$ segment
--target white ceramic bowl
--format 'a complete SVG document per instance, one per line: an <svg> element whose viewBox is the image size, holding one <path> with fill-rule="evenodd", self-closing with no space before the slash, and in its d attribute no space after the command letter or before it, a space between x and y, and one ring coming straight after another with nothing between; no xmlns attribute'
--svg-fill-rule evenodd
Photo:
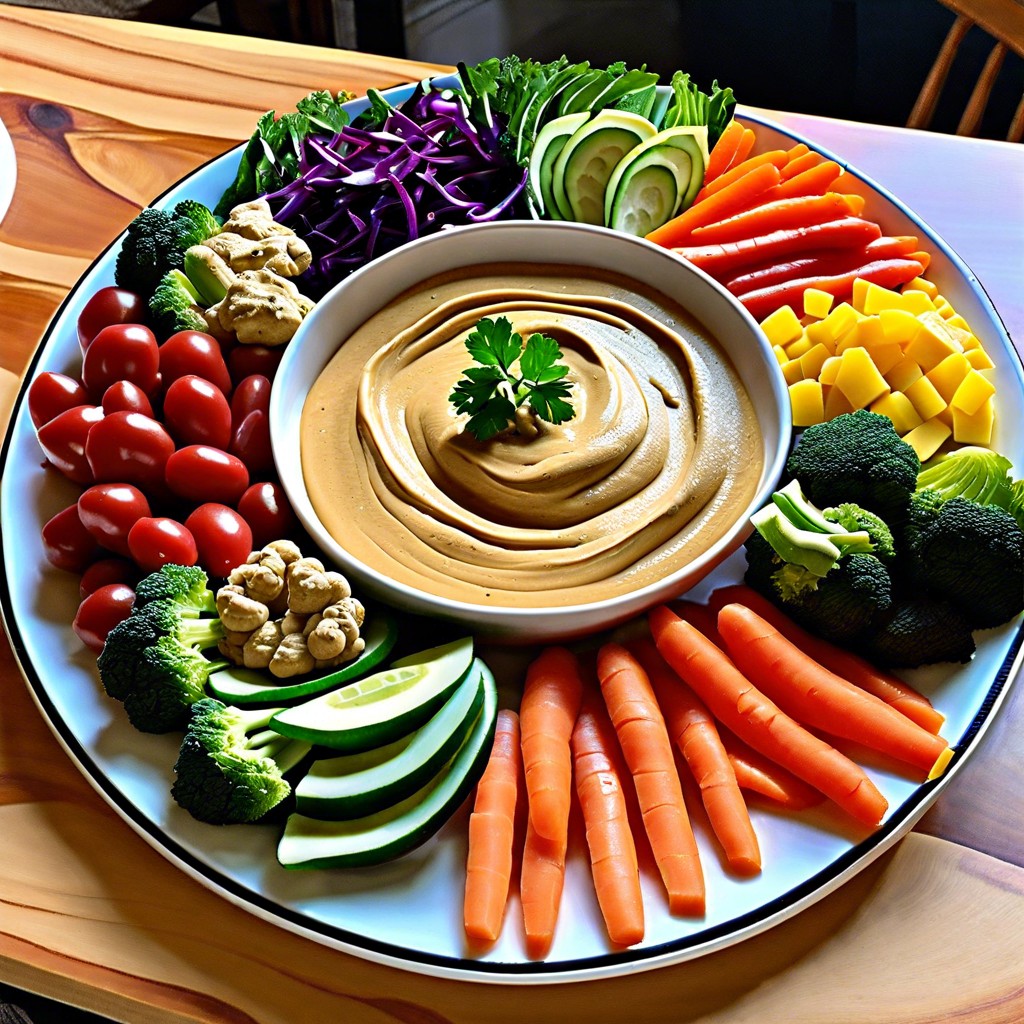
<svg viewBox="0 0 1024 1024"><path fill-rule="evenodd" d="M360 269L326 295L288 345L277 373L270 411L273 451L284 488L300 520L327 557L364 592L397 608L461 623L477 633L505 641L536 642L575 637L619 623L691 588L737 548L749 533L748 515L767 500L781 473L789 447L791 432L788 395L775 357L755 321L723 287L670 252L644 240L597 227L578 224L509 221L451 229L414 241ZM360 563L324 528L307 494L299 453L301 409L311 387L344 338L401 293L437 273L492 262L553 263L603 269L637 280L675 300L713 334L729 357L754 403L763 445L761 478L750 506L735 510L735 519L724 535L700 556L653 583L614 598L573 606L514 608L463 603L399 583Z"/></svg>

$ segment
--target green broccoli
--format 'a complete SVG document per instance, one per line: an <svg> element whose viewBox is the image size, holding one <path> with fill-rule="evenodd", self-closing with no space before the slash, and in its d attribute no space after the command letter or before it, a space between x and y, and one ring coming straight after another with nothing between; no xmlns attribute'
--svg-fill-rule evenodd
<svg viewBox="0 0 1024 1024"><path fill-rule="evenodd" d="M193 199L185 199L176 204L172 212L172 220L183 251L194 245L201 244L221 232L221 224L212 211L201 203Z"/></svg>
<svg viewBox="0 0 1024 1024"><path fill-rule="evenodd" d="M310 752L311 744L298 740L290 740L267 727L276 710L241 710L206 696L193 704L190 719L174 769L176 777L171 790L174 800L198 820L214 824L230 824L258 821L291 793L291 786L284 776Z"/></svg>
<svg viewBox="0 0 1024 1024"><path fill-rule="evenodd" d="M216 610L215 593L208 587L209 579L205 571L199 566L186 566L169 563L140 580L135 589L136 598L135 609L156 600L171 600L183 608L186 615L190 609L196 614L214 614Z"/></svg>
<svg viewBox="0 0 1024 1024"><path fill-rule="evenodd" d="M168 271L182 265L185 247L181 245L180 238L170 213L154 208L144 208L129 225L115 264L115 280L118 285L136 292L148 299L156 289Z"/></svg>
<svg viewBox="0 0 1024 1024"><path fill-rule="evenodd" d="M202 697L209 674L227 665L226 661L208 659L201 651L216 645L224 635L224 628L218 618L198 616L196 611L169 597L145 602L109 632L97 662L101 681L108 695L121 701L132 724L141 731L159 733L183 727L187 720L189 706Z"/></svg>
<svg viewBox="0 0 1024 1024"><path fill-rule="evenodd" d="M893 527L905 517L910 497L916 486L920 463L915 450L898 436L889 418L863 410L859 410L807 428L787 461L786 470L788 475L797 479L810 501L821 508L838 506L846 502L854 502L879 516Z"/></svg>
<svg viewBox="0 0 1024 1024"><path fill-rule="evenodd" d="M867 533L872 547L871 553L888 565L896 558L895 542L891 529L880 517L849 501L832 508L827 508L822 511L823 517L829 522L841 527L850 533L863 532Z"/></svg>
<svg viewBox="0 0 1024 1024"><path fill-rule="evenodd" d="M158 337L164 338L183 330L207 331L209 326L203 314L198 292L183 271L173 268L164 275L148 300L148 304L153 327Z"/></svg>
<svg viewBox="0 0 1024 1024"><path fill-rule="evenodd" d="M1013 515L996 505L984 505L958 496L944 500L938 492L922 491L914 496L904 535L904 567L912 584L933 598L950 603L973 628L987 628L1003 624L1024 609L1024 534Z"/></svg>
<svg viewBox="0 0 1024 1024"><path fill-rule="evenodd" d="M861 651L874 661L891 668L913 668L932 663L946 661L965 663L971 659L975 650L975 644L970 626L952 605L920 595L900 597L874 630L861 641Z"/></svg>
<svg viewBox="0 0 1024 1024"><path fill-rule="evenodd" d="M990 449L977 446L965 446L933 457L924 464L917 480L917 492L929 491L945 500L955 497L961 497L983 505L995 505L1011 513L1024 530L1024 508L1021 503L1024 496L1024 481L1014 481L1011 476L1012 464L1006 457Z"/></svg>

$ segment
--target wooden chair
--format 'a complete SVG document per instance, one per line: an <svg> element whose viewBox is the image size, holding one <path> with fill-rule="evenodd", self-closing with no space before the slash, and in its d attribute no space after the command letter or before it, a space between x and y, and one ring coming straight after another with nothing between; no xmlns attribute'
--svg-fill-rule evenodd
<svg viewBox="0 0 1024 1024"><path fill-rule="evenodd" d="M944 42L918 97L907 123L907 127L924 129L929 126L941 93L961 42L972 27L977 26L993 38L993 46L961 117L956 134L968 136L976 134L1007 52L1011 50L1024 57L1024 0L939 0L943 5L956 13L957 17ZM1008 141L1019 142L1024 138L1024 95L1022 95L1006 137Z"/></svg>

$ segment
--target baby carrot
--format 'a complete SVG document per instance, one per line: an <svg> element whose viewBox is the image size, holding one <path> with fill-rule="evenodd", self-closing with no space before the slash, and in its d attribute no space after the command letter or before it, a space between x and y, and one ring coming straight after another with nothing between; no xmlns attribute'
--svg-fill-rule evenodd
<svg viewBox="0 0 1024 1024"><path fill-rule="evenodd" d="M699 203L724 187L732 183L753 169L764 164L771 163L781 170L787 163L787 152L779 149L748 157L741 162L732 165L725 171L713 179L705 179L705 183L694 199L694 204Z"/></svg>
<svg viewBox="0 0 1024 1024"><path fill-rule="evenodd" d="M642 941L645 931L644 914L635 846L627 814L627 807L616 756L616 740L605 710L594 691L583 702L571 738L577 793L583 816L595 890L611 942L626 946Z"/></svg>
<svg viewBox="0 0 1024 1024"><path fill-rule="evenodd" d="M748 157L756 141L756 134L751 128L744 128L742 135L739 140L732 158L727 169L728 170L744 162Z"/></svg>
<svg viewBox="0 0 1024 1024"><path fill-rule="evenodd" d="M794 775L754 750L727 730L722 729L720 735L740 788L771 800L784 809L798 811L820 804L824 798L823 794Z"/></svg>
<svg viewBox="0 0 1024 1024"><path fill-rule="evenodd" d="M650 639L630 646L649 678L668 729L700 789L701 797L712 828L724 851L730 868L738 874L748 877L762 870L759 845L733 769L713 718L705 705L665 662Z"/></svg>
<svg viewBox="0 0 1024 1024"><path fill-rule="evenodd" d="M843 171L842 167L834 161L825 160L782 181L764 194L764 201L797 196L822 194L830 190Z"/></svg>
<svg viewBox="0 0 1024 1024"><path fill-rule="evenodd" d="M769 600L748 586L739 584L716 589L710 596L710 606L716 613L726 604L734 602L743 603L769 622L795 645L836 674L881 699L907 717L932 733L938 733L944 722L944 716L936 710L925 696L896 676L878 669L854 653L838 647L806 631Z"/></svg>
<svg viewBox="0 0 1024 1024"><path fill-rule="evenodd" d="M705 908L705 887L699 855L687 812L666 726L648 677L634 657L620 645L608 642L598 651L597 670L603 697L636 789L641 814L653 853L668 894L670 911L675 914L701 916Z"/></svg>
<svg viewBox="0 0 1024 1024"><path fill-rule="evenodd" d="M721 648L723 644L717 630L717 614L707 605L688 600L678 600L673 602L671 606L674 612L689 622L709 639Z"/></svg>
<svg viewBox="0 0 1024 1024"><path fill-rule="evenodd" d="M553 840L547 839L540 835L533 826L532 821L528 821L524 847L520 883L520 898L523 914L527 953L531 958L538 959L546 955L551 946L557 921L564 882L567 841L565 837Z"/></svg>
<svg viewBox="0 0 1024 1024"><path fill-rule="evenodd" d="M704 179L705 183L715 179L729 167L733 162L744 133L744 125L732 118L722 131L710 153Z"/></svg>
<svg viewBox="0 0 1024 1024"><path fill-rule="evenodd" d="M818 152L810 151L788 161L782 169L782 174L783 180L787 180L804 171L816 166L825 160Z"/></svg>
<svg viewBox="0 0 1024 1024"><path fill-rule="evenodd" d="M796 143L790 150L786 151L787 162L790 161L795 160L811 151L806 143Z"/></svg>
<svg viewBox="0 0 1024 1024"><path fill-rule="evenodd" d="M829 192L821 196L800 196L762 204L723 220L694 229L692 239L694 245L738 241L781 229L796 228L859 214L864 204L856 202L856 198L843 193Z"/></svg>
<svg viewBox="0 0 1024 1024"><path fill-rule="evenodd" d="M770 189L778 185L781 179L780 170L773 164L767 163L758 166L701 202L694 204L677 216L646 236L650 240L666 247L674 247L686 244L693 229L733 215L751 207Z"/></svg>
<svg viewBox="0 0 1024 1024"><path fill-rule="evenodd" d="M508 894L512 868L514 825L521 760L519 719L514 711L503 709L498 712L492 750L478 785L470 820L464 910L464 925L467 936L478 941L494 942L500 933Z"/></svg>
<svg viewBox="0 0 1024 1024"><path fill-rule="evenodd" d="M725 654L691 625L678 617L667 606L659 606L648 613L651 630L659 651L672 668L695 690L718 720L750 745L822 792L855 818L867 825L878 826L887 809L888 802L859 766L786 715L745 677Z"/></svg>
<svg viewBox="0 0 1024 1024"><path fill-rule="evenodd" d="M736 667L755 685L784 711L805 725L822 730L828 734L852 740L920 769L933 778L941 774L952 755L952 750L942 738L924 730L881 701L829 671L789 641L773 626L744 605L735 603L723 606L718 614L719 632Z"/></svg>
<svg viewBox="0 0 1024 1024"><path fill-rule="evenodd" d="M528 800L529 821L540 836L553 840L564 840L568 820L571 795L571 763L569 740L583 694L583 685L578 661L572 653L562 647L548 647L532 662L527 671L520 711L523 762Z"/></svg>

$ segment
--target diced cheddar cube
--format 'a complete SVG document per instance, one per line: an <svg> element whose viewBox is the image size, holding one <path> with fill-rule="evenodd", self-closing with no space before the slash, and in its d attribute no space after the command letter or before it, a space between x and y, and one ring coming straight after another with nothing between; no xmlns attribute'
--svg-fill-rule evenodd
<svg viewBox="0 0 1024 1024"><path fill-rule="evenodd" d="M786 305L774 311L760 325L771 343L785 346L800 337L803 332L803 328L792 307Z"/></svg>
<svg viewBox="0 0 1024 1024"><path fill-rule="evenodd" d="M919 327L913 338L908 342L905 348L906 354L912 358L927 372L952 353L962 351L962 347L945 328L944 322L934 312L918 317Z"/></svg>
<svg viewBox="0 0 1024 1024"><path fill-rule="evenodd" d="M969 415L953 408L953 439L962 444L987 446L991 443L994 423L994 398L988 397L975 413Z"/></svg>
<svg viewBox="0 0 1024 1024"><path fill-rule="evenodd" d="M921 277L917 277L904 286L904 293L908 290L924 291L933 300L938 294L938 289L935 284Z"/></svg>
<svg viewBox="0 0 1024 1024"><path fill-rule="evenodd" d="M824 399L822 385L817 380L801 380L789 386L789 392L792 411L793 425L797 427L804 427L823 422L824 418Z"/></svg>
<svg viewBox="0 0 1024 1024"><path fill-rule="evenodd" d="M980 340L972 333L966 333L962 338L963 347L965 352L982 347Z"/></svg>
<svg viewBox="0 0 1024 1024"><path fill-rule="evenodd" d="M891 368L883 373L893 391L904 391L917 380L923 376L923 372L918 364L912 359L904 354Z"/></svg>
<svg viewBox="0 0 1024 1024"><path fill-rule="evenodd" d="M858 311L853 308L849 303L843 302L836 306L822 322L832 338L837 340L855 325L859 317Z"/></svg>
<svg viewBox="0 0 1024 1024"><path fill-rule="evenodd" d="M959 411L968 415L973 415L987 399L995 394L996 387L984 374L973 368L968 371L955 392L950 402L954 412Z"/></svg>
<svg viewBox="0 0 1024 1024"><path fill-rule="evenodd" d="M926 376L931 382L947 404L950 403L957 389L970 370L970 366L965 355L961 352L954 352L946 357L932 369L926 372Z"/></svg>
<svg viewBox="0 0 1024 1024"><path fill-rule="evenodd" d="M799 357L803 378L809 378L818 379L820 371L826 360L834 357L825 345L820 343L815 345Z"/></svg>
<svg viewBox="0 0 1024 1024"><path fill-rule="evenodd" d="M788 386L804 378L804 376L799 359L791 359L781 365L782 374Z"/></svg>
<svg viewBox="0 0 1024 1024"><path fill-rule="evenodd" d="M899 392L893 392L882 396L870 405L870 411L886 416L893 422L894 429L902 436L921 424L922 420L910 400L903 394Z"/></svg>
<svg viewBox="0 0 1024 1024"><path fill-rule="evenodd" d="M804 314L820 319L826 317L831 309L834 301L833 295L820 289L809 288L804 291Z"/></svg>
<svg viewBox="0 0 1024 1024"><path fill-rule="evenodd" d="M818 379L821 384L826 385L830 385L834 384L837 373L842 361L841 357L832 355L823 364L818 373Z"/></svg>
<svg viewBox="0 0 1024 1024"><path fill-rule="evenodd" d="M833 355L835 352L835 340L831 332L830 326L824 320L813 322L807 325L804 332L806 337L810 340L812 344L824 344Z"/></svg>
<svg viewBox="0 0 1024 1024"><path fill-rule="evenodd" d="M855 411L855 409L838 386L834 385L825 389L825 397L824 414L825 420L831 420L842 414Z"/></svg>
<svg viewBox="0 0 1024 1024"><path fill-rule="evenodd" d="M903 440L912 446L917 454L920 461L924 462L935 454L951 433L949 426L936 419L930 419L919 425L903 436Z"/></svg>
<svg viewBox="0 0 1024 1024"><path fill-rule="evenodd" d="M938 295L933 299L935 310L945 319L956 315L956 311L950 302L942 296Z"/></svg>
<svg viewBox="0 0 1024 1024"><path fill-rule="evenodd" d="M994 364L984 349L979 345L965 351L965 355L972 368L976 370L985 370L994 368Z"/></svg>
<svg viewBox="0 0 1024 1024"><path fill-rule="evenodd" d="M904 359L904 355L900 346L895 343L867 349L879 373L885 376L898 363Z"/></svg>
<svg viewBox="0 0 1024 1024"><path fill-rule="evenodd" d="M910 312L915 315L919 315L923 313L935 311L935 306L932 298L922 291L903 291L901 295L903 309Z"/></svg>
<svg viewBox="0 0 1024 1024"><path fill-rule="evenodd" d="M969 333L972 333L969 325L965 319L959 314L956 314L949 317L946 322L951 327L955 326Z"/></svg>
<svg viewBox="0 0 1024 1024"><path fill-rule="evenodd" d="M853 305L859 311L867 315L877 314L884 309L893 308L904 309L901 293L870 282L863 282L863 287L857 288L862 279L858 279L854 284L853 299Z"/></svg>
<svg viewBox="0 0 1024 1024"><path fill-rule="evenodd" d="M814 343L803 333L799 338L791 342L785 346L786 353L789 359L797 359L813 347Z"/></svg>
<svg viewBox="0 0 1024 1024"><path fill-rule="evenodd" d="M779 345L773 345L772 350L780 366L787 362L789 358L784 348Z"/></svg>
<svg viewBox="0 0 1024 1024"><path fill-rule="evenodd" d="M860 348L849 348L840 357L842 361L837 373L834 386L842 392L854 409L866 408L870 403L889 390L889 385L878 371L866 349Z"/></svg>
<svg viewBox="0 0 1024 1024"><path fill-rule="evenodd" d="M943 411L947 404L933 384L926 376L922 376L908 386L903 389L903 393L908 397L923 420L930 420Z"/></svg>
<svg viewBox="0 0 1024 1024"><path fill-rule="evenodd" d="M887 308L879 312L878 316L881 327L887 341L904 345L910 342L918 332L920 324L916 317L908 311L900 308Z"/></svg>
<svg viewBox="0 0 1024 1024"><path fill-rule="evenodd" d="M836 339L836 353L841 354L847 347L864 347L870 350L886 343L880 320L877 316L862 317L850 328Z"/></svg>

